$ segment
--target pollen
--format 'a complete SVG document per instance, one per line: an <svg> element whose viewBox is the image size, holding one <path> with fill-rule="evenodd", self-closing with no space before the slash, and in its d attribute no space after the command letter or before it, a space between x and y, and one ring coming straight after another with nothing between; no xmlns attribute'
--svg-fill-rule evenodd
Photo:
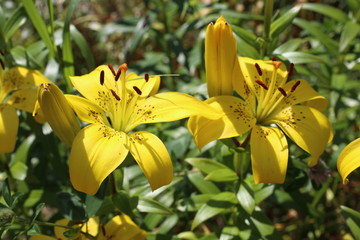
<svg viewBox="0 0 360 240"><path fill-rule="evenodd" d="M267 84L260 80L256 80L257 85L258 84L266 90L268 90L268 88Z"/></svg>
<svg viewBox="0 0 360 240"><path fill-rule="evenodd" d="M280 86L278 89L283 96L286 97L287 97L286 91L282 88Z"/></svg>
<svg viewBox="0 0 360 240"><path fill-rule="evenodd" d="M150 81L149 80L149 74L147 73L146 72L144 77L146 82Z"/></svg>
<svg viewBox="0 0 360 240"><path fill-rule="evenodd" d="M142 92L138 87L134 86L133 87L134 91L135 90L138 95L141 95L142 93Z"/></svg>
<svg viewBox="0 0 360 240"><path fill-rule="evenodd" d="M100 84L103 85L105 80L105 73L103 69L100 74Z"/></svg>
<svg viewBox="0 0 360 240"><path fill-rule="evenodd" d="M121 100L117 93L112 89L110 89L110 90L112 94L118 102L119 101Z"/></svg>
<svg viewBox="0 0 360 240"><path fill-rule="evenodd" d="M294 92L299 85L300 85L300 81L298 81L291 87L290 92Z"/></svg>
<svg viewBox="0 0 360 240"><path fill-rule="evenodd" d="M258 63L255 63L255 67L259 75L262 76L262 71Z"/></svg>

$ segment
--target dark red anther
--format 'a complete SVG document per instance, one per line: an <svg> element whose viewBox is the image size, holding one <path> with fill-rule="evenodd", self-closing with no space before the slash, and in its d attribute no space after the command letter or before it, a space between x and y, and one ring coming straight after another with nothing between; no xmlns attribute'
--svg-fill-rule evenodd
<svg viewBox="0 0 360 240"><path fill-rule="evenodd" d="M114 76L116 76L116 73L112 65L113 64L109 64L107 65Z"/></svg>
<svg viewBox="0 0 360 240"><path fill-rule="evenodd" d="M100 74L100 84L103 85L105 80L105 73L103 69Z"/></svg>
<svg viewBox="0 0 360 240"><path fill-rule="evenodd" d="M121 74L121 70L119 69L116 74L115 79L115 81L119 81L117 80L119 79Z"/></svg>
<svg viewBox="0 0 360 240"><path fill-rule="evenodd" d="M149 78L149 74L147 73L145 73L145 81L148 82Z"/></svg>
<svg viewBox="0 0 360 240"><path fill-rule="evenodd" d="M120 98L117 94L113 89L110 89L112 94L118 102L119 100L120 102Z"/></svg>
<svg viewBox="0 0 360 240"><path fill-rule="evenodd" d="M300 85L300 81L298 81L291 87L290 92L294 92L299 85Z"/></svg>
<svg viewBox="0 0 360 240"><path fill-rule="evenodd" d="M102 224L100 225L103 236L106 236L106 232L105 229L104 224Z"/></svg>
<svg viewBox="0 0 360 240"><path fill-rule="evenodd" d="M266 90L268 90L268 86L267 86L265 82L264 84L264 82L260 80L256 80L256 84L257 83Z"/></svg>
<svg viewBox="0 0 360 240"><path fill-rule="evenodd" d="M285 98L287 96L286 92L283 88L279 87L278 89Z"/></svg>
<svg viewBox="0 0 360 240"><path fill-rule="evenodd" d="M292 76L294 68L294 64L292 62L289 67L288 76L287 75L287 80Z"/></svg>
<svg viewBox="0 0 360 240"><path fill-rule="evenodd" d="M257 64L259 63L255 63L255 66L260 77L261 75L262 77L262 71L259 65Z"/></svg>
<svg viewBox="0 0 360 240"><path fill-rule="evenodd" d="M276 61L276 57L274 56L272 56L271 59L272 61Z"/></svg>
<svg viewBox="0 0 360 240"><path fill-rule="evenodd" d="M141 95L142 93L142 92L138 87L134 86L133 87L134 91L135 90L138 95Z"/></svg>
<svg viewBox="0 0 360 240"><path fill-rule="evenodd" d="M5 67L3 62L0 58L0 64L3 70L4 68L5 70Z"/></svg>

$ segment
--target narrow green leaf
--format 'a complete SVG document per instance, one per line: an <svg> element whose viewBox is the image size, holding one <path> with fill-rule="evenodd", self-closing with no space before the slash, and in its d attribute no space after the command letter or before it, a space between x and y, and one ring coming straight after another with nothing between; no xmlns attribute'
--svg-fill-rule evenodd
<svg viewBox="0 0 360 240"><path fill-rule="evenodd" d="M2 183L2 195L8 207L11 206L12 202L11 195L8 183L8 180L7 180L3 182Z"/></svg>
<svg viewBox="0 0 360 240"><path fill-rule="evenodd" d="M81 53L85 60L89 69L91 70L95 68L95 63L94 58L92 54L92 52L86 40L83 36L76 28L74 25L71 25L70 28L71 35L74 41L79 48Z"/></svg>
<svg viewBox="0 0 360 240"><path fill-rule="evenodd" d="M257 190L254 194L255 203L258 204L260 203L268 197L274 192L275 186L276 185L271 185L267 186L258 191Z"/></svg>
<svg viewBox="0 0 360 240"><path fill-rule="evenodd" d="M24 195L22 192L18 192L14 193L11 197L11 202L12 202L10 207L12 210L15 206L16 208L16 205L18 201L19 198Z"/></svg>
<svg viewBox="0 0 360 240"><path fill-rule="evenodd" d="M346 23L343 30L341 34L339 46L339 52L345 52L349 47L349 46L358 34L360 31L360 25L356 23L350 21Z"/></svg>
<svg viewBox="0 0 360 240"><path fill-rule="evenodd" d="M130 216L132 216L134 215L132 211L130 200L130 197L124 192L119 192L113 195L112 196L112 200L115 206L122 212Z"/></svg>
<svg viewBox="0 0 360 240"><path fill-rule="evenodd" d="M204 180L208 181L221 182L234 181L238 179L238 177L236 173L232 170L228 168L223 168L225 169L218 169L213 171L207 175L204 179Z"/></svg>
<svg viewBox="0 0 360 240"><path fill-rule="evenodd" d="M35 220L38 216L40 213L42 209L45 205L45 203L39 203L36 207L32 217L32 219L30 224L33 224Z"/></svg>
<svg viewBox="0 0 360 240"><path fill-rule="evenodd" d="M44 190L40 189L34 189L33 191L32 189L24 204L24 207L31 207L35 205L41 198L44 192Z"/></svg>
<svg viewBox="0 0 360 240"><path fill-rule="evenodd" d="M222 230L219 240L228 240L239 239L240 229L236 226L225 226Z"/></svg>
<svg viewBox="0 0 360 240"><path fill-rule="evenodd" d="M341 22L346 22L348 19L347 14L337 8L333 7L328 4L314 3L305 3L301 5L303 9L313 11L324 15L334 19Z"/></svg>
<svg viewBox="0 0 360 240"><path fill-rule="evenodd" d="M259 48L259 43L255 40L257 40L257 36L256 36L244 29L236 26L234 25L232 25L232 29L235 34L247 43L252 46L256 48Z"/></svg>
<svg viewBox="0 0 360 240"><path fill-rule="evenodd" d="M231 207L238 203L235 194L230 192L223 192L218 194L213 197L205 204L201 207L195 216L195 217L192 223L191 228L193 230L203 222L214 216L226 211L229 211Z"/></svg>
<svg viewBox="0 0 360 240"><path fill-rule="evenodd" d="M46 26L40 14L35 5L34 1L28 0L21 0L22 3L26 11L34 26L41 38L44 42L48 48L50 53L50 56L53 57L56 55L56 48L51 40Z"/></svg>
<svg viewBox="0 0 360 240"><path fill-rule="evenodd" d="M197 168L203 172L207 174L215 170L228 168L224 165L214 160L205 158L189 158L185 160L187 162L193 166Z"/></svg>
<svg viewBox="0 0 360 240"><path fill-rule="evenodd" d="M200 172L189 172L188 175L188 177L190 181L200 192L205 194L208 193L212 194L216 194L220 192L219 188L213 183L208 181L205 181L204 178Z"/></svg>
<svg viewBox="0 0 360 240"><path fill-rule="evenodd" d="M155 213L165 215L169 215L173 214L171 210L167 207L165 206L161 203L151 199L149 199L143 198L139 200L137 207L138 208L140 212Z"/></svg>
<svg viewBox="0 0 360 240"><path fill-rule="evenodd" d="M271 24L270 33L270 38L275 38L279 36L292 22L300 10L301 8L301 6L296 6L287 11L287 12L277 19Z"/></svg>
<svg viewBox="0 0 360 240"><path fill-rule="evenodd" d="M276 54L282 54L288 52L292 52L298 50L299 47L303 44L304 40L299 38L295 38L287 41L283 44L276 48L273 53Z"/></svg>
<svg viewBox="0 0 360 240"><path fill-rule="evenodd" d="M55 42L54 39L55 41L54 32L55 34L54 21L54 13L53 2L51 0L47 0L47 2L49 13L50 29L50 35L53 42Z"/></svg>
<svg viewBox="0 0 360 240"><path fill-rule="evenodd" d="M250 219L251 223L255 225L257 230L258 230L261 235L262 239L276 240L281 238L280 234L276 231L275 227L271 221L268 218L262 211L257 211L257 210L253 212L253 214Z"/></svg>
<svg viewBox="0 0 360 240"><path fill-rule="evenodd" d="M355 238L355 239L359 240L360 238L360 213L352 209L345 206L340 206L342 213L344 216L345 217L347 226L349 227Z"/></svg>
<svg viewBox="0 0 360 240"><path fill-rule="evenodd" d="M19 27L23 25L26 21L25 14L26 14L25 9L21 6L15 10L9 19L7 19L6 23L5 23L3 31L4 31L6 40L9 40Z"/></svg>
<svg viewBox="0 0 360 240"><path fill-rule="evenodd" d="M241 184L237 193L237 195L236 195L241 207L250 215L251 215L255 208L255 202L253 194L254 193L250 190L248 188L245 184Z"/></svg>
<svg viewBox="0 0 360 240"><path fill-rule="evenodd" d="M286 58L291 62L295 64L304 64L315 63L325 63L325 61L321 58L315 55L309 53L303 52L288 52L281 55L284 56Z"/></svg>

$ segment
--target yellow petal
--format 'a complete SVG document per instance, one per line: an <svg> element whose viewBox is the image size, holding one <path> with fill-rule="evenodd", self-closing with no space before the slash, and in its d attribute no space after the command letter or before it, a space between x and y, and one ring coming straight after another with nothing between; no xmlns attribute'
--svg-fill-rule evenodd
<svg viewBox="0 0 360 240"><path fill-rule="evenodd" d="M208 143L215 140L239 136L246 132L254 126L256 122L256 120L249 106L239 98L231 96L216 96L218 97L213 97L205 101L205 102L218 111L222 113L221 119L211 120L198 116L191 117L188 123L188 127L198 148L201 149Z"/></svg>
<svg viewBox="0 0 360 240"><path fill-rule="evenodd" d="M92 218L91 218L82 226L81 231L91 235L93 236L97 236L99 231L99 217L94 217Z"/></svg>
<svg viewBox="0 0 360 240"><path fill-rule="evenodd" d="M276 108L278 109L282 109L288 106L295 105L300 103L306 106L312 107L317 109L320 111L324 111L329 103L325 97L319 95L305 80L301 79L295 79L297 80L292 80L286 83L283 87L284 90L288 93L286 97L282 100L282 103ZM300 83L292 93L289 93L290 90L298 80Z"/></svg>
<svg viewBox="0 0 360 240"><path fill-rule="evenodd" d="M132 155L140 167L147 178L153 191L160 187L168 184L172 181L173 177L173 169L171 160L167 150L162 141L156 136L148 132L142 131L129 135L130 151Z"/></svg>
<svg viewBox="0 0 360 240"><path fill-rule="evenodd" d="M80 131L75 138L72 145L72 149L70 155L69 167L70 175L70 179L75 189L82 192L92 195L96 193L104 179L120 165L128 154L128 138L126 134L122 132L118 132L111 128L101 124L91 124Z"/></svg>
<svg viewBox="0 0 360 240"><path fill-rule="evenodd" d="M146 97L150 95L154 95L158 91L160 84L160 76L150 77L149 78L147 82L144 77L141 77L132 72L126 75L126 86L128 90L128 92L134 92L133 87L135 86L139 89L140 89L142 93L141 94L142 97Z"/></svg>
<svg viewBox="0 0 360 240"><path fill-rule="evenodd" d="M283 131L300 147L311 155L311 157L308 162L308 166L313 166L317 164L318 159L333 136L332 132L332 128L330 123L326 116L316 109L300 105L296 106L289 107L280 112L273 118L273 122L280 126Z"/></svg>
<svg viewBox="0 0 360 240"><path fill-rule="evenodd" d="M59 227L54 227L54 230L55 236L58 238L56 239L69 240L71 239L65 237L63 234L65 232L69 230L70 229ZM63 226L67 226L69 224L70 220L66 219L61 219L57 221L56 220L55 224ZM76 227L78 226L74 226L74 228Z"/></svg>
<svg viewBox="0 0 360 240"><path fill-rule="evenodd" d="M125 131L130 131L137 126L141 124L148 123L166 122L173 121L189 117L195 115L202 116L211 119L216 119L220 117L220 113L219 113L214 109L207 104L189 95L181 93L173 92L166 92L157 94L148 98L139 105L135 106L135 108L132 112L132 115L129 121Z"/></svg>
<svg viewBox="0 0 360 240"><path fill-rule="evenodd" d="M45 83L50 82L45 76L38 71L36 70L32 70L22 67L15 67L10 69L3 72L3 80L0 84L0 88L2 92L8 93L13 90L31 88L35 86L39 86L41 83Z"/></svg>
<svg viewBox="0 0 360 240"><path fill-rule="evenodd" d="M104 226L103 231L100 231L100 234L97 239L100 240L116 239L129 240L144 240L146 237L146 232L139 228L131 219L131 218L126 215L122 214L114 217ZM139 238L134 238L137 237Z"/></svg>
<svg viewBox="0 0 360 240"><path fill-rule="evenodd" d="M79 96L66 94L65 97L79 118L83 121L89 123L101 123L109 126L109 123L106 116L104 111L97 105L92 102L91 101Z"/></svg>
<svg viewBox="0 0 360 240"><path fill-rule="evenodd" d="M352 172L359 167L360 167L360 138L358 138L350 143L343 149L338 158L337 164L337 168L341 176L343 184L346 184L348 181L347 176Z"/></svg>
<svg viewBox="0 0 360 240"><path fill-rule="evenodd" d="M41 109L40 105L38 101L39 100L36 100L33 112L32 114L35 120L41 124L45 124L43 123L47 122L46 118L42 110Z"/></svg>
<svg viewBox="0 0 360 240"><path fill-rule="evenodd" d="M46 83L48 84L43 84L39 87L38 100L39 104L44 115L46 119L49 123L56 135L66 144L70 146L73 140L76 135L80 130L80 125L72 109L60 89L54 84Z"/></svg>
<svg viewBox="0 0 360 240"><path fill-rule="evenodd" d="M0 148L0 153L4 153L11 152L14 150L16 142L16 138L18 130L19 120L16 111L16 109L8 105L4 104L0 104L0 143L1 141Z"/></svg>
<svg viewBox="0 0 360 240"><path fill-rule="evenodd" d="M283 183L285 179L287 167L288 159L288 146L287 141L285 136L278 128L272 127L264 127L256 125L251 132L250 146L251 144L251 154L252 166L254 178L255 183Z"/></svg>
<svg viewBox="0 0 360 240"><path fill-rule="evenodd" d="M37 97L37 89L24 89L13 92L10 97L7 101L6 103L18 109L24 110L28 112L32 113L34 108Z"/></svg>

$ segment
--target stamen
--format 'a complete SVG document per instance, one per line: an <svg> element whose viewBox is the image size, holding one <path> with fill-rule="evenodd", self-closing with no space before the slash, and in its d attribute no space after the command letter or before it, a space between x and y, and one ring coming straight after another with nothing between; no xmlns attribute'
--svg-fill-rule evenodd
<svg viewBox="0 0 360 240"><path fill-rule="evenodd" d="M117 82L120 77L121 73L120 67L116 74L115 78L115 82L116 80Z"/></svg>
<svg viewBox="0 0 360 240"><path fill-rule="evenodd" d="M141 95L142 93L142 92L138 87L134 86L133 87L134 91L135 90L138 95Z"/></svg>
<svg viewBox="0 0 360 240"><path fill-rule="evenodd" d="M115 77L116 75L116 73L112 65L113 64L109 64L107 65L113 74Z"/></svg>
<svg viewBox="0 0 360 240"><path fill-rule="evenodd" d="M287 97L286 91L282 88L280 86L278 89L284 97Z"/></svg>
<svg viewBox="0 0 360 240"><path fill-rule="evenodd" d="M105 73L103 69L100 74L100 84L103 85L105 80Z"/></svg>
<svg viewBox="0 0 360 240"><path fill-rule="evenodd" d="M272 63L275 69L278 69L282 63L283 62L277 61L273 61Z"/></svg>
<svg viewBox="0 0 360 240"><path fill-rule="evenodd" d="M291 87L290 92L294 92L299 85L300 85L300 81L298 81Z"/></svg>
<svg viewBox="0 0 360 240"><path fill-rule="evenodd" d="M127 71L128 69L127 64L125 63L119 66L119 70L117 71L121 70L120 71L122 70Z"/></svg>
<svg viewBox="0 0 360 240"><path fill-rule="evenodd" d="M148 82L149 78L149 74L147 73L145 73L145 81Z"/></svg>
<svg viewBox="0 0 360 240"><path fill-rule="evenodd" d="M255 66L259 75L262 76L262 72L260 67L257 62L256 64L255 62Z"/></svg>
<svg viewBox="0 0 360 240"><path fill-rule="evenodd" d="M256 80L256 84L257 83L261 86L266 90L268 90L268 86L267 86L265 82L264 84L264 82L260 80Z"/></svg>
<svg viewBox="0 0 360 240"><path fill-rule="evenodd" d="M274 56L272 56L271 59L272 61L276 61L276 57Z"/></svg>
<svg viewBox="0 0 360 240"><path fill-rule="evenodd" d="M99 225L101 226L102 233L105 237L106 233L105 229L104 224Z"/></svg>
<svg viewBox="0 0 360 240"><path fill-rule="evenodd" d="M117 94L113 89L110 89L112 94L118 102L119 100L120 102L120 98Z"/></svg>
<svg viewBox="0 0 360 240"><path fill-rule="evenodd" d="M291 77L293 73L294 65L292 62L289 67L288 76L287 75L287 80Z"/></svg>
<svg viewBox="0 0 360 240"><path fill-rule="evenodd" d="M0 62L2 69L5 69L5 67L3 62L0 58Z"/></svg>

